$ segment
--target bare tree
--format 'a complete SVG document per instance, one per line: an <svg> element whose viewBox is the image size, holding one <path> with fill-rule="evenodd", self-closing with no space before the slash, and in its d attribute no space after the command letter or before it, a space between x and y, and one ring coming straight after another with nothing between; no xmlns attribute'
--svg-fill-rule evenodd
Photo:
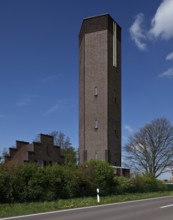
<svg viewBox="0 0 173 220"><path fill-rule="evenodd" d="M65 157L65 164L68 165L76 165L76 152L74 148L73 149L72 145L70 141L70 138L63 133L64 132L58 131L54 131L50 133L54 138L54 144L61 147L61 151L62 153Z"/></svg>
<svg viewBox="0 0 173 220"><path fill-rule="evenodd" d="M52 131L52 132L48 134L52 136L53 136L54 140L54 144L62 148L63 149L69 148L73 146L72 145L70 141L70 138L63 133L64 132L58 131ZM37 134L35 138L34 139L35 142L40 142L40 134Z"/></svg>
<svg viewBox="0 0 173 220"><path fill-rule="evenodd" d="M72 145L70 141L70 138L63 133L64 132L58 131L54 131L49 134L54 137L54 144L61 147L63 149L69 148L73 146Z"/></svg>
<svg viewBox="0 0 173 220"><path fill-rule="evenodd" d="M9 153L7 148L4 148L2 153L1 151L0 154L0 163L4 163L5 161L5 157L10 155L9 154ZM13 145L12 147L14 147Z"/></svg>
<svg viewBox="0 0 173 220"><path fill-rule="evenodd" d="M147 124L136 133L130 137L128 142L125 147L126 152L130 167L138 172L146 174L150 174L157 178L163 173L167 172L167 170L173 168L173 127L169 121L165 118L162 118L151 121L151 123Z"/></svg>

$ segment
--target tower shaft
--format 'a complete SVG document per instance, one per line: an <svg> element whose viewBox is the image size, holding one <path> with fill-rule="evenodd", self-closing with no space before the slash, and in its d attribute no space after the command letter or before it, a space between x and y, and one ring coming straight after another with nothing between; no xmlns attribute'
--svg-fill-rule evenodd
<svg viewBox="0 0 173 220"><path fill-rule="evenodd" d="M93 159L103 160L108 162L113 165L121 166L121 27L112 19L110 15L103 15L84 19L81 28L79 36L79 157L80 163Z"/></svg>

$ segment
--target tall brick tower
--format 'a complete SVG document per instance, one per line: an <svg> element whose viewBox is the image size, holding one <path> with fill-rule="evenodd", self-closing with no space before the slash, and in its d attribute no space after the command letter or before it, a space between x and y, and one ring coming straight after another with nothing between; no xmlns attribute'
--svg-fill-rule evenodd
<svg viewBox="0 0 173 220"><path fill-rule="evenodd" d="M83 21L79 35L79 162L82 163L91 159L96 159L106 161L115 166L121 166L121 28L112 18L109 14L86 18Z"/></svg>

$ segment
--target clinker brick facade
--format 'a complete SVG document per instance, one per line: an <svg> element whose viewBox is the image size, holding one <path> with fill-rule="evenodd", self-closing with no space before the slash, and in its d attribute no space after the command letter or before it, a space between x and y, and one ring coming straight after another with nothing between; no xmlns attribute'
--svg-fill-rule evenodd
<svg viewBox="0 0 173 220"><path fill-rule="evenodd" d="M64 158L61 154L61 150L59 146L54 146L53 136L48 135L40 134L40 142L32 142L32 143L21 141L16 141L16 148L9 148L9 156L5 156L5 163L8 164L21 164L26 162L33 163L38 163L42 166L50 165L55 164L64 164Z"/></svg>
<svg viewBox="0 0 173 220"><path fill-rule="evenodd" d="M97 16L84 19L81 28L79 35L79 155L80 163L93 159L104 160L115 166L121 166L121 27L114 21L110 15L106 14L106 15Z"/></svg>

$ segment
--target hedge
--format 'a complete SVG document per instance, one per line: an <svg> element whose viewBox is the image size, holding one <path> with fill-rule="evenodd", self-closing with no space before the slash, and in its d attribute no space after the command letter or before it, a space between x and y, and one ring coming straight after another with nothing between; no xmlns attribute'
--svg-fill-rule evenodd
<svg viewBox="0 0 173 220"><path fill-rule="evenodd" d="M93 160L80 166L61 166L59 165L49 166L42 168L36 164L25 164L18 166L7 166L4 164L0 164L0 203L32 202L37 201L51 201L61 199L65 199L78 197L95 196L96 194L96 189L99 188L100 190L100 195L111 195L138 192L149 192L163 190L167 189L163 183L153 178L154 177L136 175L138 176L129 179L122 177L115 177L113 168L105 162Z"/></svg>

